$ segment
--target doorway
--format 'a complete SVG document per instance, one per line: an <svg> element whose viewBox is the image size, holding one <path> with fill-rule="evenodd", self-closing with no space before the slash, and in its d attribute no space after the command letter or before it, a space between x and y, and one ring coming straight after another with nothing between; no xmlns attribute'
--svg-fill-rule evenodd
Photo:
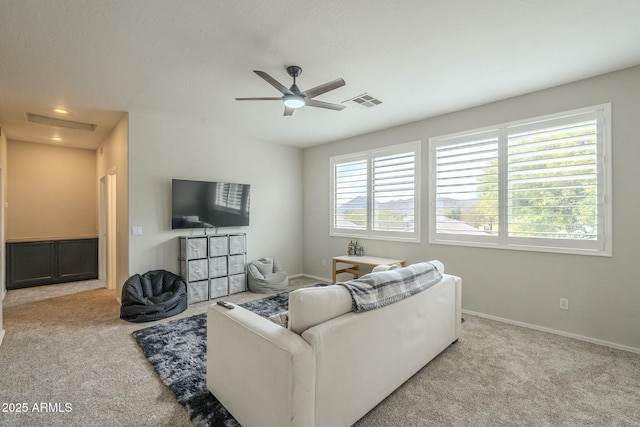
<svg viewBox="0 0 640 427"><path fill-rule="evenodd" d="M115 290L117 281L117 174L115 169L111 169L106 175L101 178L99 183L100 193L100 211L99 226L100 230L99 243L99 278L105 282L105 288Z"/></svg>
<svg viewBox="0 0 640 427"><path fill-rule="evenodd" d="M5 220L4 222L5 214L5 205L3 188L4 176L4 170L0 167L0 289L1 294L0 297L0 306L7 292L6 288L5 273L6 268L5 261L6 260L5 253ZM2 329L1 327L2 323L0 320L0 334ZM2 315L2 311L0 309L0 316Z"/></svg>

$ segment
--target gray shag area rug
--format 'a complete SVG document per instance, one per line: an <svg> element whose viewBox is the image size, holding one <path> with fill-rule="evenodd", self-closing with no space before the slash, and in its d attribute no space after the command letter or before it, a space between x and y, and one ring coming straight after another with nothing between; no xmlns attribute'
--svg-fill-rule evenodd
<svg viewBox="0 0 640 427"><path fill-rule="evenodd" d="M185 407L193 424L197 426L218 426L231 427L240 425L216 398L211 394L206 385L206 319L206 313L196 315L135 331L132 334L165 385L169 387L175 395L178 402ZM273 296L245 303L239 305L266 318L286 312L288 308L288 291Z"/></svg>

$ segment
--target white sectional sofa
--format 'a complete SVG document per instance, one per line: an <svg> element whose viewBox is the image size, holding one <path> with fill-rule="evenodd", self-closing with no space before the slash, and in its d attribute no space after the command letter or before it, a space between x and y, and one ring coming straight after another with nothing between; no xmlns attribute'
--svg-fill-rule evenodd
<svg viewBox="0 0 640 427"><path fill-rule="evenodd" d="M244 427L294 426L315 427L350 426L456 340L459 336L461 319L461 278L442 273L442 280L429 288L410 297L375 310L358 313L352 311L351 293L341 285L299 289L289 293L289 328L284 328L239 306L229 309L213 304L208 309L207 385L214 395Z"/></svg>

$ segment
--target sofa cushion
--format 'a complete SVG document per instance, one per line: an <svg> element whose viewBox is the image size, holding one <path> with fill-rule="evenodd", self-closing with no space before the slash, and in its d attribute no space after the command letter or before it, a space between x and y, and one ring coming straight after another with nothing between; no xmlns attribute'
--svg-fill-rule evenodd
<svg viewBox="0 0 640 427"><path fill-rule="evenodd" d="M392 270L394 269L401 268L401 266L400 264L396 264L386 265L382 264L375 267L371 270L371 272L375 272Z"/></svg>
<svg viewBox="0 0 640 427"><path fill-rule="evenodd" d="M392 264L390 265L379 265L373 268L371 272L376 272L392 270L402 267L398 264ZM441 261L437 260L431 260L433 261L428 261L441 273L439 274L444 274L445 270L444 269L444 265Z"/></svg>
<svg viewBox="0 0 640 427"><path fill-rule="evenodd" d="M289 323L288 328L295 333L300 334L311 327L352 311L352 300L348 290L342 286L336 285L314 287L297 289L289 293Z"/></svg>
<svg viewBox="0 0 640 427"><path fill-rule="evenodd" d="M289 323L288 328L295 333L300 334L311 327L347 313L353 310L353 301L348 290L342 286L338 285L325 286L297 289L289 293ZM444 264L436 259L431 262L441 274L444 274Z"/></svg>

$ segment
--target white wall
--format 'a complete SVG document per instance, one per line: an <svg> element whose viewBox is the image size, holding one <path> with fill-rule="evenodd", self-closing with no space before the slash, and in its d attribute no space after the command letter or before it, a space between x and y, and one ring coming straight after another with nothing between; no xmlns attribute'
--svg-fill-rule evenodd
<svg viewBox="0 0 640 427"><path fill-rule="evenodd" d="M179 273L178 250L178 236L190 234L191 230L171 230L171 178L246 183L251 185L251 206L250 227L220 228L218 233L247 232L248 261L266 256L279 258L290 275L302 273L302 217L301 213L302 169L302 150L285 146L240 138L206 123L185 121L175 118L155 117L138 113L129 113L129 226L143 226L143 236L129 236L129 274L140 273L160 268ZM204 233L201 228L195 234Z"/></svg>
<svg viewBox="0 0 640 427"><path fill-rule="evenodd" d="M91 150L22 141L8 140L7 145L9 172L5 175L7 182L5 199L8 203L7 213L6 240L32 240L56 238L81 238L97 236L97 193L95 184L96 166L95 152Z"/></svg>
<svg viewBox="0 0 640 427"><path fill-rule="evenodd" d="M314 276L331 277L331 256L345 254L348 239L329 236L329 156L416 140L422 140L422 243L416 244L363 240L366 254L406 259L410 262L437 259L444 261L448 272L463 277L463 309L609 343L621 347L640 351L640 277L639 257L640 249L640 187L637 183L640 154L640 105L638 98L640 83L640 66L625 70L374 133L305 149L303 164L304 272ZM435 245L428 245L428 137L441 135L598 104L612 102L613 142L613 257L581 256ZM568 298L571 304L568 311L559 310L559 298Z"/></svg>
<svg viewBox="0 0 640 427"><path fill-rule="evenodd" d="M128 197L128 146L129 142L128 129L128 115L124 114L111 133L103 142L101 146L96 152L96 168L97 172L95 186L98 192L100 178L115 170L116 176L116 246L116 274L117 278L116 297L120 298L122 286L129 276L129 260L128 256L129 246L128 223L129 212Z"/></svg>

